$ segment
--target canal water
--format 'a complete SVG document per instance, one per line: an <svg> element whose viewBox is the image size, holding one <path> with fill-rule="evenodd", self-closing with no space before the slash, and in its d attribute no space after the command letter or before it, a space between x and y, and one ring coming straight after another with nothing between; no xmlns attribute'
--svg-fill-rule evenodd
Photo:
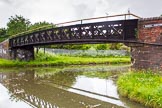
<svg viewBox="0 0 162 108"><path fill-rule="evenodd" d="M130 102L128 99L120 97L117 91L116 81L119 75L123 74L129 70L129 66L110 66L100 65L98 66L79 66L61 67L27 68L18 68L0 69L0 108L144 108L143 106L138 104L134 102Z"/></svg>

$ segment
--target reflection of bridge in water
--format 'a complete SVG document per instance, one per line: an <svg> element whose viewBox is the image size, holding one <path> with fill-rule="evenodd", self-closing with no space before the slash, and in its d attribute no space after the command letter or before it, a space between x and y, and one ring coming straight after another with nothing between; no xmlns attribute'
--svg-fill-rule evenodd
<svg viewBox="0 0 162 108"><path fill-rule="evenodd" d="M17 73L8 73L0 74L0 80L3 85L8 89L11 95L12 100L17 100L15 101L21 100L33 106L33 107L42 108L65 108L84 108L82 107L90 108L99 106L103 108L113 107L114 106L115 108L118 107L118 106L105 102L95 99L90 98L88 97L73 93L67 91L56 87L52 85L48 82L42 78L36 77L34 70L29 72ZM74 83L75 81L75 76L74 79L66 80L65 78L65 82L66 82L70 85ZM59 77L59 75L56 75L55 77ZM49 77L47 76L45 76L45 79ZM50 76L53 78L54 76Z"/></svg>

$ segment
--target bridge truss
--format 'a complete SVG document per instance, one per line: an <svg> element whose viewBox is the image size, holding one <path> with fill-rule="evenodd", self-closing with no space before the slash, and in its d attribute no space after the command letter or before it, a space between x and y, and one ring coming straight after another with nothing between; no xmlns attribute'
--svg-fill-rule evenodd
<svg viewBox="0 0 162 108"><path fill-rule="evenodd" d="M96 43L115 42L124 42L134 40L136 39L136 35L137 25L138 19L132 19L128 20L123 20L111 21L97 22L93 23L81 24L67 26L51 28L50 29L42 30L27 34L21 34L20 36L14 37L9 40L9 44L10 48L13 48L27 46L31 46L55 44L74 43Z"/></svg>

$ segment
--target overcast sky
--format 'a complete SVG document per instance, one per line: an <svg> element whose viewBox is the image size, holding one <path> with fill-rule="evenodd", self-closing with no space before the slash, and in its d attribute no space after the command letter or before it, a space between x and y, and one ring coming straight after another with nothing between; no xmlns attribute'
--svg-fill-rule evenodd
<svg viewBox="0 0 162 108"><path fill-rule="evenodd" d="M101 16L105 16L107 12L110 15L125 13L127 13L128 9L133 13L139 16L144 17L149 17L160 16L162 13L162 0L0 0L0 27L6 27L6 25L10 16L14 16L15 14L20 15L28 19L33 23L41 21L45 21L49 22L56 23L74 20L84 18L96 17Z"/></svg>

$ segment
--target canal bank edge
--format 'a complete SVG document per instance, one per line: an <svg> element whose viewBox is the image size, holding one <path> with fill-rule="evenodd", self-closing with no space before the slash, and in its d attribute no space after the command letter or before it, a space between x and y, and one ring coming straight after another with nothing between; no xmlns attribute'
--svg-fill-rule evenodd
<svg viewBox="0 0 162 108"><path fill-rule="evenodd" d="M146 106L146 107L161 108L162 106L162 77L158 74L151 71L141 71L139 72L131 72L124 74L120 76L117 82L118 91L121 96L128 98L133 101L140 103Z"/></svg>

